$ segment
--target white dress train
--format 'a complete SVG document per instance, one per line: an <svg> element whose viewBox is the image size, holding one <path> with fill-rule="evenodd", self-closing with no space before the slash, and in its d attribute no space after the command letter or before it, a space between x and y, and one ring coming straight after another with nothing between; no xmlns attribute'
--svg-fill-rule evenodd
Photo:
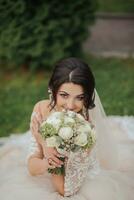
<svg viewBox="0 0 134 200"><path fill-rule="evenodd" d="M23 199L28 200L134 200L134 141L134 126L133 128L134 121L134 117L108 117L108 120L116 124L120 130L119 134L117 135L117 139L119 143L120 149L120 164L118 170L114 170L102 169L100 166L96 156L97 146L96 144L91 151L89 157L87 152L84 153L80 151L76 153L71 153L66 167L65 186L65 196L72 195L69 197L63 197L57 193L51 181L51 174L46 173L43 175L37 176L35 177L30 175L27 169L27 157L38 148L36 141L31 134L29 130L26 134L18 135L12 135L8 138L0 138L0 143L0 199L5 200ZM28 152L29 145L31 149L29 153Z"/></svg>

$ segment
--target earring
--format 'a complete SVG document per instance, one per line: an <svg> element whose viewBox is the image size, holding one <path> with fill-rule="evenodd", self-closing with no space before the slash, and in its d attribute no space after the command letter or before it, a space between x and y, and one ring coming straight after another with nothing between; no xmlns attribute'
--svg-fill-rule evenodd
<svg viewBox="0 0 134 200"><path fill-rule="evenodd" d="M54 104L54 100L52 91L49 87L48 89L49 99L51 103L52 107Z"/></svg>
<svg viewBox="0 0 134 200"><path fill-rule="evenodd" d="M51 103L52 100L52 92L50 88L48 88L49 99Z"/></svg>

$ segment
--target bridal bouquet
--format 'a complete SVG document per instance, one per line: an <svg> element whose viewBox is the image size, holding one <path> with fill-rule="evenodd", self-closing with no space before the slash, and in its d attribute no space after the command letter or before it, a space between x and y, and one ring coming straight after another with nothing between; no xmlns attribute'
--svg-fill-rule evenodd
<svg viewBox="0 0 134 200"><path fill-rule="evenodd" d="M70 152L76 152L81 149L85 150L90 148L96 141L96 136L95 131L92 125L88 122L79 114L72 111L64 111L60 112L55 112L50 115L41 125L40 128L40 132L42 136L45 140L48 147L55 147L60 154L66 155ZM64 165L61 166L63 167L57 167L53 169L48 169L49 174L50 173L59 174L64 174L65 172ZM59 158L63 161L64 161L64 157Z"/></svg>

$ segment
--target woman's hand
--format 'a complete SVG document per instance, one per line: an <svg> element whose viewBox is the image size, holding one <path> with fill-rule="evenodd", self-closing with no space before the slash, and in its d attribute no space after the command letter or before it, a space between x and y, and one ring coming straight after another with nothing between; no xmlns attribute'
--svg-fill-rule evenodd
<svg viewBox="0 0 134 200"><path fill-rule="evenodd" d="M32 133L36 139L39 144L41 144L43 151L44 157L48 160L49 164L50 164L56 167L60 167L63 163L64 164L58 157L63 157L62 155L58 153L58 152L55 148L49 147L46 146L46 143L41 136L39 132L39 128L43 120L43 119L42 115L38 112L33 111L32 115L31 116L30 128L32 132Z"/></svg>
<svg viewBox="0 0 134 200"><path fill-rule="evenodd" d="M47 147L46 143L44 140L44 145L41 146L43 146L43 150L44 156L48 161L48 163L55 166L56 167L62 167L60 166L64 164L63 161L62 162L59 158L64 156L57 152L59 151L55 150L57 149L52 147Z"/></svg>

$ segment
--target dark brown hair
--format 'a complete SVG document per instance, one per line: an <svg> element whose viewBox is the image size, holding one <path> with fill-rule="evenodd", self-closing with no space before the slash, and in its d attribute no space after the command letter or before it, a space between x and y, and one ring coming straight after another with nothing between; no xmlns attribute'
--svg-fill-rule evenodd
<svg viewBox="0 0 134 200"><path fill-rule="evenodd" d="M53 72L48 85L50 92L51 90L52 98L52 102L50 103L53 109L56 103L56 97L59 87L64 83L73 82L71 83L77 84L82 86L84 91L84 105L87 110L92 108L95 107L94 101L95 97L94 88L95 90L95 80L92 72L90 68L86 63L79 59L77 58L72 57L61 60L57 63L56 64L54 68Z"/></svg>

